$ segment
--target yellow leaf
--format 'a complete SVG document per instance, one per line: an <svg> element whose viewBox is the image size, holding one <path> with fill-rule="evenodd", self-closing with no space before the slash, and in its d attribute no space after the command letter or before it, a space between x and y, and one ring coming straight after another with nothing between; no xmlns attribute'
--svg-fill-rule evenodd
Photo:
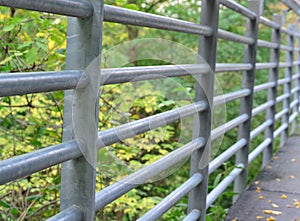
<svg viewBox="0 0 300 221"><path fill-rule="evenodd" d="M261 195L260 194L259 199L263 200L261 199L265 199L265 197Z"/></svg>
<svg viewBox="0 0 300 221"><path fill-rule="evenodd" d="M277 220L273 217L270 217L265 220L269 221L273 221Z"/></svg>
<svg viewBox="0 0 300 221"><path fill-rule="evenodd" d="M284 193L283 195L282 193L281 198L284 199L288 198Z"/></svg>
<svg viewBox="0 0 300 221"><path fill-rule="evenodd" d="M296 159L294 158L290 160L292 161L290 162L295 163L296 161Z"/></svg>
<svg viewBox="0 0 300 221"><path fill-rule="evenodd" d="M278 215L282 215L282 212L280 211L273 211L272 214L278 216Z"/></svg>
<svg viewBox="0 0 300 221"><path fill-rule="evenodd" d="M45 33L39 32L36 34L36 37L45 37L47 35Z"/></svg>
<svg viewBox="0 0 300 221"><path fill-rule="evenodd" d="M258 219L264 219L264 216L256 216L256 219L260 220Z"/></svg>
<svg viewBox="0 0 300 221"><path fill-rule="evenodd" d="M276 204L274 203L270 204L272 205L272 207L276 208L280 207Z"/></svg>
<svg viewBox="0 0 300 221"><path fill-rule="evenodd" d="M291 179L295 179L295 176L292 175L288 177Z"/></svg>
<svg viewBox="0 0 300 221"><path fill-rule="evenodd" d="M12 55L6 58L0 62L0 65L2 65L8 62L13 59L14 55Z"/></svg>
<svg viewBox="0 0 300 221"><path fill-rule="evenodd" d="M263 213L266 214L272 214L277 216L282 214L282 212L281 211L269 210L263 210Z"/></svg>
<svg viewBox="0 0 300 221"><path fill-rule="evenodd" d="M259 187L257 187L256 190L257 193L260 193L261 192L261 188Z"/></svg>
<svg viewBox="0 0 300 221"><path fill-rule="evenodd" d="M56 44L56 42L52 40L49 40L48 45L48 47L50 50L54 48Z"/></svg>
<svg viewBox="0 0 300 221"><path fill-rule="evenodd" d="M3 145L7 143L8 141L9 140L2 137L0 137L0 145Z"/></svg>

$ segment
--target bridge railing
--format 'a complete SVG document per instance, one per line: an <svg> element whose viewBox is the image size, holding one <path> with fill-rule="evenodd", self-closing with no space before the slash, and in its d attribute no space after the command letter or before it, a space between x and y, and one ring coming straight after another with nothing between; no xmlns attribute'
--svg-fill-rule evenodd
<svg viewBox="0 0 300 221"><path fill-rule="evenodd" d="M0 0L0 5L9 7L20 8L69 16L66 71L53 72L17 73L1 73L0 78L0 96L9 96L60 90L65 90L63 143L1 161L0 166L0 185L10 182L49 167L62 163L61 202L61 212L49 220L92 220L95 212L103 208L126 193L187 157L191 156L190 178L157 205L138 220L156 220L179 201L185 195L189 194L188 214L184 220L205 220L206 211L221 194L234 182L234 191L239 194L247 187L248 165L263 152L263 167L269 162L273 154L274 139L281 135L281 147L285 144L290 131L294 132L299 111L300 75L300 50L299 43L300 35L293 25L286 29L281 16L277 15L271 20L261 16L262 12L261 1L250 0L248 9L232 0L203 0L201 6L201 23L197 24L190 22L122 8L106 5L101 0L45 0L41 1L35 0ZM105 21L137 26L187 33L199 36L199 48L198 53L208 64L186 64L181 70L172 65L129 68L121 68L114 70L100 69L103 25ZM193 73L196 79L196 87L195 103L99 132L95 125L98 118L99 108L96 104L99 88L103 85L129 82L135 79L144 80L157 79L157 73L165 77L180 77ZM179 120L188 116L194 116L193 137L190 142L119 181L95 193L95 167L97 151L101 148ZM216 52L218 39L234 42L245 45L243 63L235 64L216 63ZM245 36L218 28L220 4L244 16L247 20ZM214 75L227 72L243 72L240 90L214 97ZM231 102L240 100L240 114L219 127L212 129L213 107ZM209 149L214 141L235 128L238 128L237 141L209 163ZM208 194L208 177L225 162L235 156L237 166ZM265 25L272 29L272 38L270 42L258 39L259 25ZM270 62L257 63L256 58L258 47L270 49ZM269 69L269 81L255 86L255 75L257 70ZM254 94L267 90L267 101L254 108L253 104ZM265 121L252 130L252 119L264 111L266 115ZM255 148L250 148L251 141L264 132L264 140ZM286 62L280 62L280 51L286 51ZM282 35L287 37L287 45L282 44ZM284 78L279 78L281 69L285 70ZM281 86L283 93L279 95L280 88ZM72 113L76 113L76 118L72 117ZM298 47L294 47L296 39ZM281 106L276 104L283 102Z"/></svg>

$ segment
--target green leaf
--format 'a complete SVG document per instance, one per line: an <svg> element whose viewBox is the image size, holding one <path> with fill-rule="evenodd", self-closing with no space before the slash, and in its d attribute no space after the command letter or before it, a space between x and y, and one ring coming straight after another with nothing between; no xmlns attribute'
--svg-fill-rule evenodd
<svg viewBox="0 0 300 221"><path fill-rule="evenodd" d="M34 125L30 125L25 129L25 133L30 134L34 134L35 132L36 127Z"/></svg>
<svg viewBox="0 0 300 221"><path fill-rule="evenodd" d="M3 201L0 201L0 206L6 208L10 208L10 205Z"/></svg>
<svg viewBox="0 0 300 221"><path fill-rule="evenodd" d="M33 43L30 41L26 41L28 42L25 42L21 44L18 45L18 49L22 49L31 45Z"/></svg>
<svg viewBox="0 0 300 221"><path fill-rule="evenodd" d="M38 48L35 47L31 48L28 52L26 56L26 63L29 64L33 64L37 57L37 49Z"/></svg>
<svg viewBox="0 0 300 221"><path fill-rule="evenodd" d="M15 55L12 55L6 58L0 62L0 65L2 65L12 60L14 56Z"/></svg>
<svg viewBox="0 0 300 221"><path fill-rule="evenodd" d="M14 207L11 211L13 215L17 215L19 213L17 209L15 208Z"/></svg>
<svg viewBox="0 0 300 221"><path fill-rule="evenodd" d="M116 5L119 5L120 6L125 4L126 2L126 0L116 0Z"/></svg>
<svg viewBox="0 0 300 221"><path fill-rule="evenodd" d="M124 7L125 8L133 10L139 10L139 7L135 4L125 4Z"/></svg>
<svg viewBox="0 0 300 221"><path fill-rule="evenodd" d="M222 173L219 173L216 177L213 184L213 187L216 187L219 183L220 182L222 177Z"/></svg>
<svg viewBox="0 0 300 221"><path fill-rule="evenodd" d="M3 28L3 31L6 32L13 30L15 25L13 24L11 24Z"/></svg>
<svg viewBox="0 0 300 221"><path fill-rule="evenodd" d="M36 147L40 147L41 146L41 142L35 139L33 139L29 141L29 143Z"/></svg>
<svg viewBox="0 0 300 221"><path fill-rule="evenodd" d="M48 49L47 45L40 42L36 42L36 45L40 48L46 52L48 51Z"/></svg>
<svg viewBox="0 0 300 221"><path fill-rule="evenodd" d="M23 52L17 51L13 54L17 57L18 56L22 56L23 54Z"/></svg>

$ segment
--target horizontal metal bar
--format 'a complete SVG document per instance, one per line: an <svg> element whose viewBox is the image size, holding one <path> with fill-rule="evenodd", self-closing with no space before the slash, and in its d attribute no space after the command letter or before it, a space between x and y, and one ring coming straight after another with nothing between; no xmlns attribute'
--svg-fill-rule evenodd
<svg viewBox="0 0 300 221"><path fill-rule="evenodd" d="M284 94L280 96L279 95L276 99L276 103L278 103L290 97L290 94L286 93L287 94Z"/></svg>
<svg viewBox="0 0 300 221"><path fill-rule="evenodd" d="M0 162L0 185L18 179L49 167L53 166L71 159L74 159L81 156L82 154L75 140L63 143L45 148L32 152L1 161Z"/></svg>
<svg viewBox="0 0 300 221"><path fill-rule="evenodd" d="M266 69L270 69L275 68L277 67L277 63L276 62L272 62L270 63L256 63L256 70Z"/></svg>
<svg viewBox="0 0 300 221"><path fill-rule="evenodd" d="M267 89L271 88L276 86L275 82L266 82L268 83L261 84L254 87L254 93L256 93L264 90Z"/></svg>
<svg viewBox="0 0 300 221"><path fill-rule="evenodd" d="M253 117L266 110L266 109L275 105L275 102L271 100L270 100L265 103L261 105L260 105L252 110L252 117Z"/></svg>
<svg viewBox="0 0 300 221"><path fill-rule="evenodd" d="M234 168L229 174L229 175L224 178L212 191L208 194L207 199L206 209L208 209L215 201L227 188L236 178L243 170L244 166L243 164L239 164L238 167L239 168Z"/></svg>
<svg viewBox="0 0 300 221"><path fill-rule="evenodd" d="M269 138L266 139L257 147L249 154L248 159L248 163L250 164L260 153L264 151L265 148L269 146L270 143L271 145L272 140Z"/></svg>
<svg viewBox="0 0 300 221"><path fill-rule="evenodd" d="M274 131L273 137L275 138L288 128L288 124L286 122L285 124L281 125L278 129Z"/></svg>
<svg viewBox="0 0 300 221"><path fill-rule="evenodd" d="M208 108L208 103L201 101L172 110L166 112L151 116L135 121L118 126L107 130L101 131L98 134L98 143L97 145L98 149L121 141L135 136L162 126L165 126L170 123L174 122L183 118L205 110Z"/></svg>
<svg viewBox="0 0 300 221"><path fill-rule="evenodd" d="M185 221L197 221L200 216L200 211L196 209L194 209L182 220Z"/></svg>
<svg viewBox="0 0 300 221"><path fill-rule="evenodd" d="M74 205L60 212L54 216L46 220L49 221L82 221L84 216L83 212L79 207Z"/></svg>
<svg viewBox="0 0 300 221"><path fill-rule="evenodd" d="M17 73L2 73L0 76L0 96L4 96L21 95L32 93L47 92L61 90L73 89L78 88L82 88L88 85L89 81L87 75L84 75L83 71L71 70L66 71L52 72L39 72Z"/></svg>
<svg viewBox="0 0 300 221"><path fill-rule="evenodd" d="M199 149L205 145L205 141L203 138L199 138L183 146L170 153L158 160L144 167L121 180L103 189L96 194L96 202L95 207L97 211L114 200L118 198L132 189L152 178L158 174L175 165L183 159L191 155L193 151Z"/></svg>
<svg viewBox="0 0 300 221"><path fill-rule="evenodd" d="M296 113L295 111L289 118L289 123L291 123L295 120L298 115L297 111Z"/></svg>
<svg viewBox="0 0 300 221"><path fill-rule="evenodd" d="M271 42L270 42L263 40L258 39L257 41L257 45L260 47L262 47L266 48L275 49L279 48L279 44Z"/></svg>
<svg viewBox="0 0 300 221"><path fill-rule="evenodd" d="M282 2L286 7L287 5L288 11L292 10L296 15L300 16L299 3L298 1L294 0L282 0Z"/></svg>
<svg viewBox="0 0 300 221"><path fill-rule="evenodd" d="M195 187L202 182L203 178L201 174L200 173L196 173L190 177L187 181L178 188L175 190L165 198L158 204L153 208L143 215L141 218L137 219L137 221L155 221L159 218L168 210Z"/></svg>
<svg viewBox="0 0 300 221"><path fill-rule="evenodd" d="M294 108L299 102L299 100L297 99L293 101L290 103L290 109Z"/></svg>
<svg viewBox="0 0 300 221"><path fill-rule="evenodd" d="M217 63L215 72L218 73L228 72L245 71L250 70L254 67L252 65L248 63L248 64L229 63Z"/></svg>
<svg viewBox="0 0 300 221"><path fill-rule="evenodd" d="M240 139L240 140L235 143L235 144L230 147L220 155L212 161L209 165L209 175L215 171L218 168L226 161L236 153L236 152L247 144L247 140L245 139Z"/></svg>
<svg viewBox="0 0 300 221"><path fill-rule="evenodd" d="M284 27L282 27L281 30L281 32L291 36L295 35L293 34L295 33L289 30Z"/></svg>
<svg viewBox="0 0 300 221"><path fill-rule="evenodd" d="M292 64L287 62L280 62L279 64L279 68L287 68L292 67Z"/></svg>
<svg viewBox="0 0 300 221"><path fill-rule="evenodd" d="M296 92L300 90L300 87L296 87L291 90L291 94L295 94Z"/></svg>
<svg viewBox="0 0 300 221"><path fill-rule="evenodd" d="M214 97L214 106L215 106L227 103L234 100L250 95L250 93L251 93L249 89L243 89L238 91L232 92L227 94Z"/></svg>
<svg viewBox="0 0 300 221"><path fill-rule="evenodd" d="M284 84L289 83L291 81L290 78L282 78L284 79L279 79L277 83L278 86Z"/></svg>
<svg viewBox="0 0 300 221"><path fill-rule="evenodd" d="M220 29L218 29L218 37L225 40L241 43L250 45L254 44L254 39L249 37L244 36L230 32Z"/></svg>
<svg viewBox="0 0 300 221"><path fill-rule="evenodd" d="M259 21L260 23L270 27L274 29L280 29L280 25L266 18L261 16Z"/></svg>
<svg viewBox="0 0 300 221"><path fill-rule="evenodd" d="M277 121L279 119L289 111L289 110L290 109L286 108L284 109L279 112L275 114L275 121Z"/></svg>
<svg viewBox="0 0 300 221"><path fill-rule="evenodd" d="M193 75L204 74L208 73L211 71L210 67L206 64L187 64L185 65L170 65L154 66L132 67L104 69L101 70L101 85L113 84L138 81L158 79L162 78L171 77L177 77Z"/></svg>
<svg viewBox="0 0 300 221"><path fill-rule="evenodd" d="M250 140L252 140L258 135L262 132L274 122L270 119L268 120L267 120L263 123L253 130L251 131L250 136Z"/></svg>
<svg viewBox="0 0 300 221"><path fill-rule="evenodd" d="M294 80L298 78L300 78L300 74L295 74L292 76L292 80Z"/></svg>
<svg viewBox="0 0 300 221"><path fill-rule="evenodd" d="M232 0L221 0L220 3L228 8L245 16L246 17L251 19L252 20L256 19L256 14L254 12L247 8L243 6Z"/></svg>
<svg viewBox="0 0 300 221"><path fill-rule="evenodd" d="M284 45L280 45L280 49L282 50L289 51L293 51L293 48L289 46Z"/></svg>
<svg viewBox="0 0 300 221"><path fill-rule="evenodd" d="M199 35L210 36L212 35L212 30L210 27L199 25L194 23L172 18L170 18L153 14L122 8L108 5L104 5L104 21L113 22L119 23L127 25L132 25L145 27L161 29L181 32Z"/></svg>
<svg viewBox="0 0 300 221"><path fill-rule="evenodd" d="M42 0L44 1L38 0L0 0L0 5L3 6L15 8L25 9L42 12L46 12L63 15L72 16L80 18L85 18L90 17L93 13L93 8L90 2L86 0Z"/></svg>
<svg viewBox="0 0 300 221"><path fill-rule="evenodd" d="M241 124L247 120L248 120L249 116L247 114L243 114L226 123L216 128L211 131L211 141L212 141L223 135L230 130L236 127Z"/></svg>

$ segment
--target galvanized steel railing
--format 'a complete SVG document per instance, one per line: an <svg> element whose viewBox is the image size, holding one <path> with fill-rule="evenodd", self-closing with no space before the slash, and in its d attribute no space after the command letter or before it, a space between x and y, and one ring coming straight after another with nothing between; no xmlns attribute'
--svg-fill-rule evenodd
<svg viewBox="0 0 300 221"><path fill-rule="evenodd" d="M9 182L57 164L63 163L61 190L61 212L49 220L92 220L95 212L134 188L185 158L192 152L190 170L190 178L177 189L170 194L160 203L142 216L139 220L156 220L185 195L189 194L188 214L184 220L205 220L206 210L233 181L235 192L240 193L247 187L248 165L263 152L263 167L269 162L273 153L274 139L281 134L281 146L285 144L291 125L294 133L299 109L300 81L300 36L291 25L288 30L283 27L281 15L274 15L273 21L261 16L262 11L261 2L257 0L249 0L249 9L231 0L221 0L220 4L247 17L246 35L244 36L218 29L219 0L202 0L201 25L176 19L105 5L99 0L39 0L0 0L0 5L10 7L20 8L69 16L67 51L67 70L56 72L25 73L19 74L4 73L0 75L0 96L8 96L59 90L65 90L65 105L63 143L38 150L34 152L0 161L0 185ZM100 70L100 59L103 21L181 32L199 35L199 53L209 65L199 64L186 64L180 70L173 65ZM156 79L158 72L163 77L178 77L193 74L199 76L199 80L196 84L196 92L195 103L100 132L95 127L98 110L95 106L100 85L129 82L135 79L144 80ZM122 180L95 193L95 163L98 149L125 139L168 124L191 115L197 116L193 127L193 141L172 152L155 162L135 172ZM216 64L216 50L218 38L245 44L244 64ZM213 97L214 75L209 72L211 69L214 73L243 71L242 89L222 96ZM210 103L215 106L233 101L240 99L240 112L239 116L212 130L212 113ZM238 126L238 141L212 161L208 163L210 143L226 133ZM208 176L232 156L236 156L236 167L208 195ZM269 48L271 52L270 63L256 63L256 55L257 47ZM260 23L273 29L271 42L258 39L258 27ZM269 82L254 86L255 72L262 69L269 69ZM253 109L253 95L264 90L268 91L268 101ZM262 112L266 112L266 120L255 129L251 129L252 118ZM264 132L265 140L249 154L249 147L252 139ZM286 51L287 59L285 63L280 62L280 50ZM279 68L285 68L285 78L279 79ZM285 93L278 95L276 89L283 84ZM281 38L283 34L287 36L287 45L281 45ZM199 168L200 159L206 159L207 163L204 167ZM75 139L71 125L74 125L79 132ZM278 102L284 102L281 110L275 110ZM275 122L281 120L280 126L275 129ZM72 111L72 102L75 98L77 103ZM75 110L77 118L72 119L71 115ZM294 62L293 52L298 54ZM297 38L299 47L294 47ZM201 87L200 82L204 83L206 88ZM89 157L81 155L84 151ZM78 89L74 95L73 89Z"/></svg>

